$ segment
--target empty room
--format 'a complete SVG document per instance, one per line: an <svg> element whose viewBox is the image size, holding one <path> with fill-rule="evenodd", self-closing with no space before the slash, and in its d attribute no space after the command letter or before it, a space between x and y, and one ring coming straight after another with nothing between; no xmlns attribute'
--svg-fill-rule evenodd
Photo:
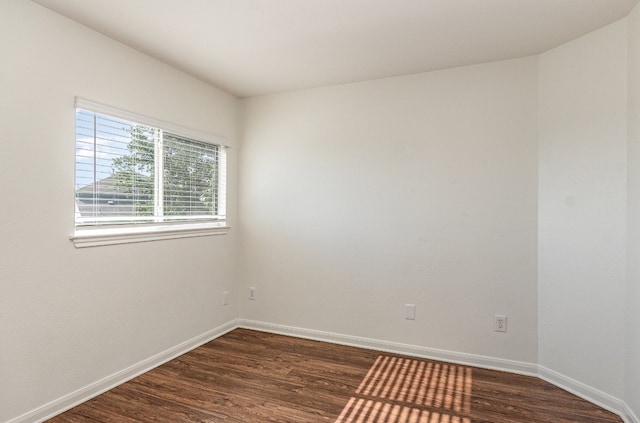
<svg viewBox="0 0 640 423"><path fill-rule="evenodd" d="M4 199L0 205L0 422L165 422L420 423L609 422L640 423L640 3L635 0L0 0L0 169Z"/></svg>

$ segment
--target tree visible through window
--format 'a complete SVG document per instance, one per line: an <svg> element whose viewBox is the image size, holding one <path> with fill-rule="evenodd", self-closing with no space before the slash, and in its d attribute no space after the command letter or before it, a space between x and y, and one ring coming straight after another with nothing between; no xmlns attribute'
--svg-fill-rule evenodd
<svg viewBox="0 0 640 423"><path fill-rule="evenodd" d="M212 220L224 220L225 150L222 146L181 136L162 129L103 114L77 108L76 117L76 226L89 225Z"/></svg>

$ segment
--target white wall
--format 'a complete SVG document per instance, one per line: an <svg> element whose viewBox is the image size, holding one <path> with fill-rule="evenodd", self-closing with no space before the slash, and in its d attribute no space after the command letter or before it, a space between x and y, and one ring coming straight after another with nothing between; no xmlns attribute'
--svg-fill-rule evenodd
<svg viewBox="0 0 640 423"><path fill-rule="evenodd" d="M640 80L640 7L626 19L537 57L243 100L243 145L237 146L235 98L25 0L0 1L0 175L6 200L0 203L0 421L12 419L238 317L311 329L536 363L624 400L640 416L640 226ZM229 215L234 230L228 235L76 250L68 239L73 227L74 97L78 96L230 138ZM509 333L492 332L493 314L509 314ZM235 195L238 146L242 148L240 216ZM417 321L403 320L403 303L417 304ZM233 292L232 305L222 308L220 295L225 289ZM246 301L248 286L258 287L258 300ZM625 239L627 164L629 237Z"/></svg>
<svg viewBox="0 0 640 423"><path fill-rule="evenodd" d="M626 21L622 20L541 55L539 61L540 112L539 147L539 361L542 366L619 398L623 398L624 381L624 329L626 225L626 150L627 104Z"/></svg>
<svg viewBox="0 0 640 423"><path fill-rule="evenodd" d="M241 290L257 286L258 300L243 302L242 317L271 323L534 363L537 359L536 219L537 61L536 57L422 74L242 100L243 124L240 212L241 234ZM503 335L493 331L493 314L502 313L509 315L509 332ZM408 321L403 318L403 303L416 304L416 321Z"/></svg>
<svg viewBox="0 0 640 423"><path fill-rule="evenodd" d="M629 96L629 118L628 133L629 137L628 152L628 261L627 294L627 328L626 332L627 346L625 380L626 380L625 401L639 419L640 417L640 6L637 6L628 18L628 37L629 51L628 58L629 66L628 70Z"/></svg>
<svg viewBox="0 0 640 423"><path fill-rule="evenodd" d="M0 2L0 179L3 185L0 218L0 421L7 421L238 317L237 307L221 307L221 291L234 289L236 246L234 231L228 235L76 250L69 240L74 220L74 95L86 98L195 129L224 135L235 143L237 99L53 13L27 0L4 0ZM230 194L236 193L236 149L230 149ZM229 200L230 224L236 225L236 199L234 195Z"/></svg>

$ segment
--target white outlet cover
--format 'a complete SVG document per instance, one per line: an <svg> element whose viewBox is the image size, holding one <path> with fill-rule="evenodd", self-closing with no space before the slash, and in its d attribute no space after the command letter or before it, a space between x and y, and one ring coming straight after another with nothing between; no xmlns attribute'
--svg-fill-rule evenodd
<svg viewBox="0 0 640 423"><path fill-rule="evenodd" d="M495 315L494 318L494 331L499 332L507 332L507 316L505 315Z"/></svg>
<svg viewBox="0 0 640 423"><path fill-rule="evenodd" d="M410 320L415 320L415 305L413 304L405 304L405 319Z"/></svg>

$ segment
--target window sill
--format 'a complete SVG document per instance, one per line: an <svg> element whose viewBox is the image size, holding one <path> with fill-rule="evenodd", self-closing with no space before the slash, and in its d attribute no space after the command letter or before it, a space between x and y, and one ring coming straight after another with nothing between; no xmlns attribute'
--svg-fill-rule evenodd
<svg viewBox="0 0 640 423"><path fill-rule="evenodd" d="M224 225L219 223L189 223L191 224L169 225L156 225L140 227L111 227L89 228L76 229L73 236L70 237L76 248L80 248L120 244L144 242L161 240L218 235L223 235L229 232L230 227Z"/></svg>

